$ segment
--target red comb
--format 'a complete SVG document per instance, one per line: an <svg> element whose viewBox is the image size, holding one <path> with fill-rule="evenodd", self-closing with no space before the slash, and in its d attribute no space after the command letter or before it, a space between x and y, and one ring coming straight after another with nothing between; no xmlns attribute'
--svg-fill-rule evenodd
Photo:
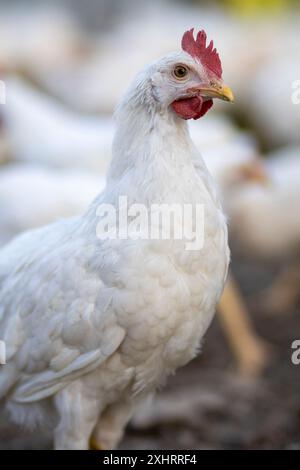
<svg viewBox="0 0 300 470"><path fill-rule="evenodd" d="M220 59L217 51L213 44L212 40L206 48L206 42L207 36L204 30L199 31L195 40L193 35L194 29L193 27L192 29L185 32L182 38L182 42L181 43L182 49L196 59L200 60L203 66L207 68L212 72L220 79L222 75L222 68Z"/></svg>

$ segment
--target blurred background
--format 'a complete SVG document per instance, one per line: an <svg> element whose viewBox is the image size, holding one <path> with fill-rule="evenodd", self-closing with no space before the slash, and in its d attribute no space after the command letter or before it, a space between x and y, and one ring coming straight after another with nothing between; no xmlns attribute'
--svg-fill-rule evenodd
<svg viewBox="0 0 300 470"><path fill-rule="evenodd" d="M269 448L300 449L300 366L292 363L292 342L300 337L300 102L300 2L285 0L225 0L221 1L145 0L96 0L8 1L0 0L0 246L22 231L82 212L104 184L114 129L112 114L118 100L136 73L147 63L179 47L182 34L187 28L205 29L216 45L222 61L225 81L233 89L236 99L234 107L217 103L213 111L199 121L190 124L192 136L220 188L224 207L228 215L232 261L229 279L215 319L206 337L201 355L176 375L154 401L139 411L128 429L121 448L176 449L260 449Z"/></svg>

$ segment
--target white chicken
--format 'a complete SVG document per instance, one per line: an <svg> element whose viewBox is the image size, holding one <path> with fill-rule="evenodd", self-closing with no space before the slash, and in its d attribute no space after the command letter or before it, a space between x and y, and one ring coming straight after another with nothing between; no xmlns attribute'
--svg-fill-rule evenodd
<svg viewBox="0 0 300 470"><path fill-rule="evenodd" d="M298 53L294 52L289 55L284 54L265 62L263 67L258 71L252 79L246 94L246 99L247 113L260 133L269 144L277 145L287 145L300 142L299 134L300 118L300 78L299 74L300 62ZM298 47L300 37L296 43ZM270 80L272 80L272 86L270 86Z"/></svg>
<svg viewBox="0 0 300 470"><path fill-rule="evenodd" d="M235 246L246 256L272 262L281 261L285 259L293 258L299 249L300 243L300 224L298 214L298 204L300 196L299 186L300 164L300 148L289 148L272 153L261 164L268 179L264 184L255 183L251 181L232 187L230 193L228 188L226 204L231 221L230 227Z"/></svg>
<svg viewBox="0 0 300 470"><path fill-rule="evenodd" d="M241 93L239 97L247 120L255 127L268 146L289 145L293 143L299 143L300 105L299 46L300 37L299 30L299 15L280 15L276 17L270 16L269 20L256 23L252 30L255 37L248 38L248 47L244 45L243 50L247 49L246 56L251 55L256 56L256 64L248 62L244 64L238 63L239 67L246 71L247 75L241 79ZM255 44L260 46L249 48L249 44Z"/></svg>
<svg viewBox="0 0 300 470"><path fill-rule="evenodd" d="M109 163L114 126L110 119L85 117L77 115L36 90L20 79L11 78L7 80L10 98L9 103L3 110L12 151L18 160L66 168L83 167L87 170L96 169L103 174ZM61 177L50 169L39 170L17 166L10 170L4 171L1 182L0 199L2 203L0 242L4 241L21 231L53 222L56 218L79 214L87 203L89 195L97 193L95 177L86 175L82 176L81 191L77 191L76 175L63 174L65 184L61 186ZM209 170L218 183L222 197L226 204L227 191L235 182L259 177L256 144L250 136L240 132L226 116L220 114L208 116L199 127L196 121L190 122L189 127L192 139L196 146L200 150ZM239 369L247 373L252 373L257 364L262 364L259 341L245 316L245 306L240 311L239 324L245 323L244 332L236 328L236 322L231 313L236 303L241 304L242 299L238 300L228 295L220 308L220 313L225 319L225 333L231 341L232 336L237 337L234 344L241 344L240 352L236 353L236 345L233 350L238 359ZM37 136L33 147L31 131L33 125ZM247 342L251 342L251 355L245 354ZM238 291L236 286L231 292ZM17 182L18 191L14 191Z"/></svg>
<svg viewBox="0 0 300 470"><path fill-rule="evenodd" d="M2 119L11 153L16 160L61 168L83 168L92 170L96 169L103 173L106 171L111 155L111 145L114 131L114 127L111 119L78 115L33 88L21 79L7 76L5 80L7 93L7 105L1 108ZM33 133L36 145L32 146L32 137Z"/></svg>
<svg viewBox="0 0 300 470"><path fill-rule="evenodd" d="M262 292L260 305L266 312L275 313L287 311L296 301L299 297L300 259L300 224L298 214L298 208L300 196L299 186L300 164L300 147L289 147L274 152L265 159L264 170L268 180L263 184L250 182L237 185L228 192L226 202L226 208L230 218L231 238L236 249L246 258L274 265L281 266L281 272L272 286Z"/></svg>
<svg viewBox="0 0 300 470"><path fill-rule="evenodd" d="M20 79L11 78L7 80L10 98L9 103L3 110L12 151L18 160L66 168L83 167L87 170L97 170L103 174L109 163L114 127L110 118L79 116L36 90ZM86 175L82 176L81 191L77 190L76 176L63 173L65 184L61 185L61 177L50 169L39 170L16 166L11 170L5 171L0 182L0 201L6 201L1 206L1 220L0 243L21 231L53 222L57 218L78 214L87 203L89 195L97 193L95 177ZM199 149L209 170L217 182L226 205L227 190L237 181L250 179L259 177L256 142L248 135L240 132L227 116L219 114L207 116L200 127L196 121L189 122L190 134L195 145ZM241 304L242 300L234 299L234 295L227 295L219 310L221 315L225 320L225 333L229 338L236 337L234 351L238 359L239 369L247 373L253 373L253 369L258 370L257 363L262 364L259 341L245 316L246 306L240 309L239 324L246 323L244 328L236 328L236 320L231 313L236 303ZM37 136L33 147L31 131L33 125ZM241 344L240 352L236 353L236 344ZM232 293L238 291L236 286L232 289L228 288ZM251 347L245 348L245 343L251 343ZM254 355L255 344L258 346ZM247 350L251 351L250 355L246 354ZM14 190L17 184L18 191Z"/></svg>
<svg viewBox="0 0 300 470"><path fill-rule="evenodd" d="M20 232L42 226L63 217L68 217L81 214L98 193L105 185L105 178L85 172L65 171L58 171L53 169L27 165L10 165L3 168L0 172L0 212L1 216L0 235L0 244L4 243Z"/></svg>
<svg viewBox="0 0 300 470"><path fill-rule="evenodd" d="M83 35L80 32L80 28L74 17L69 14L64 8L40 4L28 9L28 5L8 6L2 5L1 9L0 28L0 64L1 70L19 71L31 73L35 71L46 74L56 68L62 68L70 65L76 63L81 53L86 47Z"/></svg>
<svg viewBox="0 0 300 470"><path fill-rule="evenodd" d="M213 104L212 98L233 99L231 90L223 84L220 59L212 44L206 46L206 35L202 30L195 41L192 30L185 33L182 40L182 51L169 54L145 68L136 78L121 102L116 114L117 128L113 146L113 156L104 193L97 197L83 216L69 219L23 234L4 247L0 253L0 336L7 346L7 364L0 369L0 389L1 405L10 413L11 421L25 429L29 427L52 428L55 449L88 449L91 436L96 448L111 448L116 446L137 402L155 389L171 373L194 357L200 342L211 321L225 282L229 258L226 221L221 209L213 181L190 139L185 120L203 116ZM124 220L121 216L116 221L121 237L113 238L102 227L101 209L109 207L118 208L119 198L126 196L129 207L136 203L144 205L147 214L155 203L202 205L204 211L204 244L201 250L186 250L186 239L123 238Z"/></svg>
<svg viewBox="0 0 300 470"><path fill-rule="evenodd" d="M105 180L88 172L65 171L28 165L13 165L3 169L0 173L0 212L1 216L0 235L0 244L4 243L20 232L47 224L61 218L80 214L89 203L105 185ZM236 133L231 125L222 118L218 117L214 119L207 119L202 128L206 131L205 135L194 126L189 127L195 144L203 147L205 158L212 173L221 187L226 203L226 193L235 181L259 180L263 177L257 170L253 156L254 150L249 143L237 138ZM237 286L232 287L234 281L231 275L231 281L228 283L218 311L227 337L237 359L239 370L246 374L257 374L265 364L264 348L251 325L249 317L246 312L246 306L240 307L243 301L238 292ZM239 312L233 317L233 311Z"/></svg>

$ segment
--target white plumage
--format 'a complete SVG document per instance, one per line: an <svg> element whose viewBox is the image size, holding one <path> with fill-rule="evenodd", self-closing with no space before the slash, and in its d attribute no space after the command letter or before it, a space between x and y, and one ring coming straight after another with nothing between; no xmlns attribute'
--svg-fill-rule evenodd
<svg viewBox="0 0 300 470"><path fill-rule="evenodd" d="M86 168L92 170L96 169L102 172L106 170L111 154L111 146L114 129L111 119L78 115L59 104L42 93L35 90L22 80L12 77L6 77L7 103L1 110L5 127L7 138L13 157L19 161L51 166L59 168ZM33 132L35 145L32 145Z"/></svg>
<svg viewBox="0 0 300 470"><path fill-rule="evenodd" d="M12 77L6 77L9 102L2 110L3 118L6 125L6 146L9 150L12 159L23 163L3 168L0 172L0 214L1 218L0 243L7 241L19 232L41 226L62 217L66 217L80 214L105 183L105 173L111 158L111 148L114 131L114 124L110 118L83 116L70 111L44 94L35 90L25 81ZM226 190L244 169L255 161L256 145L248 135L240 132L227 116L210 114L201 123L201 127L196 120L189 123L190 134L194 143L201 153L210 172L216 180L226 204ZM32 127L35 131L35 142L32 146ZM100 174L101 178L92 173L95 169Z"/></svg>
<svg viewBox="0 0 300 470"><path fill-rule="evenodd" d="M0 172L0 208L1 220L0 243L7 241L20 232L45 225L63 217L69 217L83 213L88 205L105 186L105 179L87 172L65 171L58 171L54 169L35 166L17 164L4 167Z"/></svg>
<svg viewBox="0 0 300 470"><path fill-rule="evenodd" d="M239 100L245 114L246 118L265 140L266 144L274 146L299 143L300 107L299 101L300 95L299 71L300 65L298 47L300 38L299 31L299 16L279 15L276 19L272 16L268 19L250 26L252 34L247 36L243 33L244 42L238 42L244 57L238 56L239 60L236 63L238 70L231 66L232 73L239 79ZM257 47L248 46L255 43Z"/></svg>
<svg viewBox="0 0 300 470"><path fill-rule="evenodd" d="M299 143L300 109L300 85L299 74L300 62L297 53L287 55L285 53L265 63L252 79L246 94L247 108L250 118L268 143L275 145L288 145L292 143ZM272 79L272 85L269 84ZM299 38L296 43L298 44Z"/></svg>
<svg viewBox="0 0 300 470"><path fill-rule="evenodd" d="M296 147L289 147L273 153L263 162L268 181L264 184L249 182L231 189L226 200L226 209L231 220L230 229L234 244L245 256L275 262L291 259L300 254L300 226L298 214L298 203L300 195L299 185L300 165L300 149Z"/></svg>
<svg viewBox="0 0 300 470"><path fill-rule="evenodd" d="M189 361L196 353L200 342L212 318L225 281L229 257L226 224L213 183L204 163L190 140L185 121L175 114L169 104L188 93L186 88L207 84L207 75L202 65L185 52L170 55L152 64L139 74L123 100L117 112L117 129L113 146L113 156L105 190L91 205L84 215L56 222L46 227L28 232L16 238L0 251L0 337L7 343L7 365L0 370L0 394L2 406L10 415L11 422L24 428L50 429L57 449L87 449L92 435L98 446L110 448L116 445L137 401L155 389L172 372ZM199 251L186 251L184 240L100 240L96 235L98 219L96 212L101 203L116 205L120 195L127 195L129 205L136 202L145 205L148 211L152 203L163 202L169 204L204 204L204 247ZM171 73L177 63L184 63L191 71L187 82L177 81Z"/></svg>
<svg viewBox="0 0 300 470"><path fill-rule="evenodd" d="M73 17L72 17L62 8L55 8L55 6L47 6L39 4L34 10L30 9L24 5L12 6L2 6L0 22L0 61L1 69L27 72L32 73L37 72L46 74L54 68L62 68L75 62L80 52L84 47L84 41L80 32L80 28Z"/></svg>

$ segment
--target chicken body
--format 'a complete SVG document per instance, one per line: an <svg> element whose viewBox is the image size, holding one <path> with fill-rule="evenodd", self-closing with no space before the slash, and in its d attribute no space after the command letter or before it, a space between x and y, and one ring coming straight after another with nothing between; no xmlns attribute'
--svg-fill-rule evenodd
<svg viewBox="0 0 300 470"><path fill-rule="evenodd" d="M279 150L269 155L264 164L264 171L269 179L268 184L261 184L250 182L237 186L231 190L226 201L226 207L231 221L230 228L235 245L244 257L249 257L262 261L276 264L293 260L299 257L300 235L300 226L298 214L300 162L300 149L296 147L291 147Z"/></svg>
<svg viewBox="0 0 300 470"><path fill-rule="evenodd" d="M1 405L13 423L24 428L46 430L53 436L55 449L88 449L91 436L98 448L111 448L116 446L137 402L157 388L168 375L194 357L204 334L211 321L225 281L229 257L226 222L220 206L213 182L204 163L190 140L185 121L176 116L169 105L158 107L158 98L153 96L149 78L177 61L193 61L186 53L172 55L149 67L139 75L122 102L117 113L117 130L113 146L113 157L105 190L92 204L83 216L57 222L44 228L28 232L16 238L0 251L0 337L7 344L7 363L0 371L0 391ZM204 204L204 244L202 250L186 250L186 240L112 239L97 237L99 220L98 209L103 204L118 206L119 195L128 197L128 205L142 203L149 211L153 203ZM158 84L156 91L164 93Z"/></svg>
<svg viewBox="0 0 300 470"><path fill-rule="evenodd" d="M105 186L105 179L90 172L68 171L61 171L51 168L45 168L36 165L14 164L3 168L0 172L0 215L1 219L0 244L7 242L23 231L43 226L63 217L71 217L85 212L88 205Z"/></svg>
<svg viewBox="0 0 300 470"><path fill-rule="evenodd" d="M114 129L111 119L88 116L84 117L70 111L20 79L14 77L6 76L5 81L7 87L8 105L0 109L0 117L2 117L6 133L6 137L11 154L15 160L25 163L37 164L54 168L89 169L93 171L97 170L102 173L106 173L108 161L111 157L111 145L114 133ZM35 137L35 144L32 145L33 128Z"/></svg>

